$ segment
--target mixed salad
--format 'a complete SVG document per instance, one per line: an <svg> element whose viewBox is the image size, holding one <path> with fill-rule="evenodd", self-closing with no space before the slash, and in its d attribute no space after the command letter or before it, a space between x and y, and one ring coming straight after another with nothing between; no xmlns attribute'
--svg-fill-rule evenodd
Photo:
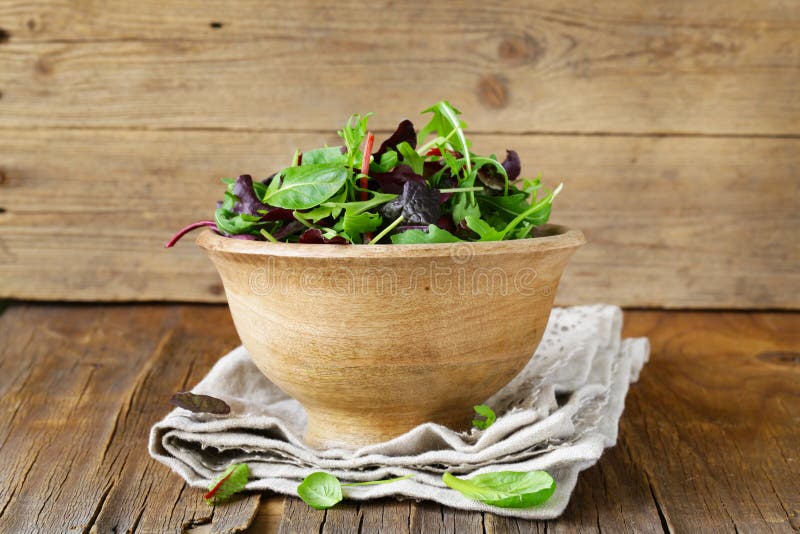
<svg viewBox="0 0 800 534"><path fill-rule="evenodd" d="M210 227L226 237L261 241L336 244L411 244L468 241L495 241L530 237L534 228L547 222L553 201L562 186L549 191L542 188L539 178L519 180L521 165L519 154L508 149L502 162L494 155L480 156L472 152L459 111L444 100L422 112L430 115L430 121L418 132L410 120L403 120L394 132L374 150L374 135L367 128L370 115L352 115L339 133L344 145L318 148L304 152L296 151L289 166L258 182L249 175L223 180L227 188L215 211L214 219L191 224L178 232L166 245L171 248L184 234L197 228Z"/></svg>

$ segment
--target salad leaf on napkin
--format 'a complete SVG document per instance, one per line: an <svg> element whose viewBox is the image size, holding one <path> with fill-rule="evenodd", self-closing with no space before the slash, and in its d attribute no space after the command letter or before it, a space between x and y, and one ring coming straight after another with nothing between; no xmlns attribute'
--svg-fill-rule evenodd
<svg viewBox="0 0 800 534"><path fill-rule="evenodd" d="M460 111L444 100L422 111L431 117L419 132L409 119L401 121L394 132L372 153L374 134L367 129L371 113L351 116L338 133L344 144L340 146L315 148L304 152L296 151L289 166L256 183L249 174L223 180L228 186L215 212L214 220L192 224L179 231L165 246L170 247L188 232L200 227L210 227L228 238L278 242L333 244L398 244L447 243L461 241L491 241L530 238L534 228L548 222L553 201L562 186L543 194L539 178L519 181L522 169L520 155L509 148L502 163L495 155L483 156L473 152Z"/></svg>
<svg viewBox="0 0 800 534"><path fill-rule="evenodd" d="M231 465L213 481L204 497L206 503L212 506L219 504L234 494L244 490L249 477L249 469L248 465L244 463Z"/></svg>
<svg viewBox="0 0 800 534"><path fill-rule="evenodd" d="M390 483L411 478L411 475L383 480L351 483L342 483L334 476L324 472L315 472L305 478L301 484L297 487L297 492L301 499L313 508L321 510L330 508L342 500L344 496L342 489L343 486L355 486L376 485Z"/></svg>
<svg viewBox="0 0 800 534"><path fill-rule="evenodd" d="M482 416L484 419L477 417L472 420L473 427L483 430L488 429L496 420L496 414L489 406L483 405L474 405L474 410L478 416Z"/></svg>
<svg viewBox="0 0 800 534"><path fill-rule="evenodd" d="M458 491L466 497L490 505L505 508L525 508L542 504L550 498L556 489L556 481L545 471L522 472L502 471L478 475L470 479L457 478L448 472L443 473L442 480L449 487Z"/></svg>
<svg viewBox="0 0 800 534"><path fill-rule="evenodd" d="M207 413L221 415L229 414L231 410L229 405L223 400L207 395L197 394L190 392L179 392L174 394L170 400L170 404L190 411L194 413Z"/></svg>

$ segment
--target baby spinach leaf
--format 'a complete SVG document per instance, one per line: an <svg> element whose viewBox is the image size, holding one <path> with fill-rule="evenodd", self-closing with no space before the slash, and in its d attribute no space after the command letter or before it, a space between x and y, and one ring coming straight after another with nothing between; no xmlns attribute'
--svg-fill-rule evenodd
<svg viewBox="0 0 800 534"><path fill-rule="evenodd" d="M393 244L415 244L438 243L452 243L463 241L446 230L442 229L432 224L428 226L427 231L419 229L412 229L400 232L391 236L391 240Z"/></svg>
<svg viewBox="0 0 800 534"><path fill-rule="evenodd" d="M458 478L445 471L441 479L447 486L458 491L466 497L490 505L505 508L526 508L542 504L550 498L556 489L556 483L552 476L543 471L523 472L503 471L478 475L468 480Z"/></svg>
<svg viewBox="0 0 800 534"><path fill-rule="evenodd" d="M485 417L484 419L476 418L472 421L473 426L482 430L488 429L496 420L496 415L492 409L485 405L477 405L473 407L477 415Z"/></svg>
<svg viewBox="0 0 800 534"><path fill-rule="evenodd" d="M332 475L322 472L316 472L306 477L298 487L297 492L300 498L310 506L315 509L322 510L332 507L343 499L342 489L340 481Z"/></svg>
<svg viewBox="0 0 800 534"><path fill-rule="evenodd" d="M178 392L173 395L169 402L173 405L190 411L194 413L207 413L224 415L230 413L230 406L224 401L215 397L187 392Z"/></svg>
<svg viewBox="0 0 800 534"><path fill-rule="evenodd" d="M204 497L206 503L213 506L218 504L229 498L232 495L245 489L249 476L249 469L248 465L244 463L231 465L213 481Z"/></svg>
<svg viewBox="0 0 800 534"><path fill-rule="evenodd" d="M399 160L397 152L393 150L391 150L384 153L379 157L375 155L375 159L370 164L370 176L373 176L377 173L387 173L396 167Z"/></svg>
<svg viewBox="0 0 800 534"><path fill-rule="evenodd" d="M347 180L349 174L347 169L337 164L319 164L303 165L284 169L281 173L281 186L275 189L269 187L262 201L270 205L294 210L312 208L327 200L340 190Z"/></svg>
<svg viewBox="0 0 800 534"><path fill-rule="evenodd" d="M298 487L297 492L301 499L314 509L322 510L330 508L342 500L343 498L342 486L360 486L384 484L409 479L413 475L408 475L400 477L375 481L371 481L351 483L342 483L334 476L324 472L316 472L306 477Z"/></svg>
<svg viewBox="0 0 800 534"><path fill-rule="evenodd" d="M323 147L304 152L302 155L302 165L323 164L327 163L332 164L345 165L348 157L342 151L342 147Z"/></svg>

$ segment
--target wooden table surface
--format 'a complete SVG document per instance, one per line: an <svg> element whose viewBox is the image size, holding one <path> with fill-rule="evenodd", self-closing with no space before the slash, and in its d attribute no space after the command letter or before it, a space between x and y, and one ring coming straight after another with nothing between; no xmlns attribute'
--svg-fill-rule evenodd
<svg viewBox="0 0 800 534"><path fill-rule="evenodd" d="M326 512L310 510L298 499L248 493L214 510L203 503L201 490L191 488L147 455L148 428L170 409L167 401L173 392L191 387L208 371L215 359L238 343L226 307L199 305L36 305L11 303L0 317L0 466L4 481L0 488L0 532L273 532L558 532L565 531L598 532L798 532L800 525L800 313L627 311L625 335L651 337L652 357L628 396L617 446L607 451L598 464L582 473L570 505L561 519L549 522L514 521L489 514L456 512L434 504L390 501L356 504L345 502Z"/></svg>

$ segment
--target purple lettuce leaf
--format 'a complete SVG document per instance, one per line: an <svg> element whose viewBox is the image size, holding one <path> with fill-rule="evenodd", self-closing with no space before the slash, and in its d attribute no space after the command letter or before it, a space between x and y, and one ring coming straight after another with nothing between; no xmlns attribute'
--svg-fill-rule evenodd
<svg viewBox="0 0 800 534"><path fill-rule="evenodd" d="M347 240L340 236L336 236L330 239L324 237L320 229L308 229L299 237L298 243L311 244L348 244Z"/></svg>
<svg viewBox="0 0 800 534"><path fill-rule="evenodd" d="M407 225L421 225L436 224L441 215L439 200L441 195L437 190L431 189L424 181L406 181L401 195L393 200L383 205L380 210L387 221L392 221L403 215L403 222Z"/></svg>
<svg viewBox="0 0 800 534"><path fill-rule="evenodd" d="M187 410L196 413L208 413L222 415L230 413L230 406L224 401L215 397L187 392L179 392L174 394L170 400L170 404Z"/></svg>
<svg viewBox="0 0 800 534"><path fill-rule="evenodd" d="M251 175L240 175L235 181L232 193L239 199L234 202L232 212L236 214L247 214L257 216L261 216L261 221L290 220L294 218L291 210L280 208L267 206L260 201L254 189Z"/></svg>
<svg viewBox="0 0 800 534"><path fill-rule="evenodd" d="M403 142L407 142L412 148L416 148L417 136L413 123L407 119L399 123L398 127L392 135L381 144L377 152L372 154L377 162L380 158L380 156L389 150L397 151L397 145Z"/></svg>
<svg viewBox="0 0 800 534"><path fill-rule="evenodd" d="M479 170L477 175L481 182L491 189L502 190L505 188L505 179L493 165L485 165ZM501 164L507 173L509 183L517 179L521 172L521 161L516 151L506 149L507 154L505 159Z"/></svg>
<svg viewBox="0 0 800 534"><path fill-rule="evenodd" d="M379 187L384 193L397 194L401 194L405 184L410 181L424 182L425 178L415 173L409 165L399 165L394 169L385 173L372 173L371 176L377 183Z"/></svg>

